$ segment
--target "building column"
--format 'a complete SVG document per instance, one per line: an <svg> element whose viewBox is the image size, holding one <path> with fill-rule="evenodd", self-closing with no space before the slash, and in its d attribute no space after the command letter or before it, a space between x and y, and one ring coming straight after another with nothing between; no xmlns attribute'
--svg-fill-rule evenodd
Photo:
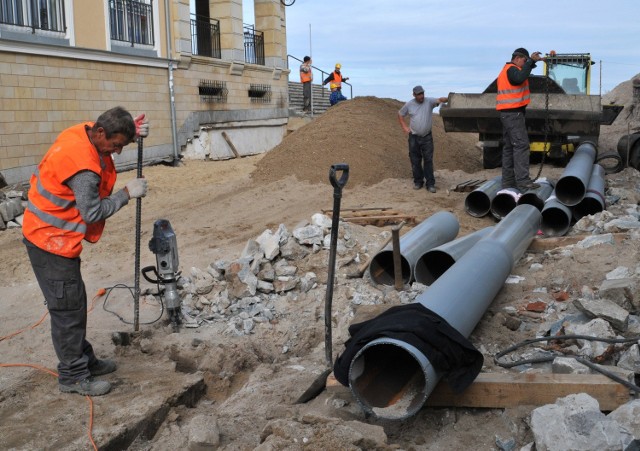
<svg viewBox="0 0 640 451"><path fill-rule="evenodd" d="M282 68L286 67L287 52L285 39L286 33L285 7L280 0L254 0L255 22L256 30L263 32L264 40L265 63L266 67Z"/></svg>
<svg viewBox="0 0 640 451"><path fill-rule="evenodd" d="M244 64L245 57L244 52L243 24L242 13L242 0L210 0L210 17L220 20L220 29L221 59L227 61L236 61Z"/></svg>

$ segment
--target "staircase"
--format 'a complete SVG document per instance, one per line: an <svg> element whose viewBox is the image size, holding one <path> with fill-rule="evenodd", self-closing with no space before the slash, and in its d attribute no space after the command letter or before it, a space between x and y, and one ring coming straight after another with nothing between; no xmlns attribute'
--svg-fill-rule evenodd
<svg viewBox="0 0 640 451"><path fill-rule="evenodd" d="M289 81L288 85L289 97L289 116L299 116L303 115L303 100L302 83ZM312 106L314 115L318 115L324 113L330 106L329 99L330 91L319 84L312 84Z"/></svg>

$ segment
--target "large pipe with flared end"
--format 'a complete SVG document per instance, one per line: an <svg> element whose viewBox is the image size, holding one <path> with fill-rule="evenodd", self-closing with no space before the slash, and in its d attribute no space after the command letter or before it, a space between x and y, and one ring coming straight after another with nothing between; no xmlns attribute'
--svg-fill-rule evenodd
<svg viewBox="0 0 640 451"><path fill-rule="evenodd" d="M576 221L587 215L592 215L601 212L606 208L605 191L605 170L600 164L594 164L586 194L582 200L573 208L573 216Z"/></svg>
<svg viewBox="0 0 640 451"><path fill-rule="evenodd" d="M487 181L468 195L465 200L465 209L471 216L478 217L482 217L489 213L491 206L491 202L496 195L497 192L502 188L501 184L502 184L501 176L497 176L492 179Z"/></svg>
<svg viewBox="0 0 640 451"><path fill-rule="evenodd" d="M416 281L426 285L430 285L434 282L470 249L474 245L481 239L489 234L493 229L493 227L487 227L439 246L424 253L418 260L415 266L414 275Z"/></svg>
<svg viewBox="0 0 640 451"><path fill-rule="evenodd" d="M438 315L465 337L469 336L501 288L517 260L522 256L539 229L541 214L533 205L522 205L517 207L506 217L485 237L480 240L470 249L426 291L417 298L416 302ZM438 372L419 349L399 339L377 338L363 346L352 360L349 369L349 385L355 397L366 412L381 418L392 419L404 419L416 413L423 405L443 374Z"/></svg>
<svg viewBox="0 0 640 451"><path fill-rule="evenodd" d="M451 212L438 212L422 222L400 238L401 268L403 283L410 283L413 278L413 269L418 258L427 251L452 240L458 235L459 225L457 218ZM369 268L369 272L373 281L378 284L393 286L395 282L392 245L390 244L372 258Z"/></svg>
<svg viewBox="0 0 640 451"><path fill-rule="evenodd" d="M541 213L542 215L541 230L545 236L562 236L567 233L571 225L572 213L569 207L568 207L559 201L556 196L556 192L555 189L546 201Z"/></svg>
<svg viewBox="0 0 640 451"><path fill-rule="evenodd" d="M519 198L517 204L520 205L526 204L535 206L540 211L543 209L545 201L549 198L554 188L554 184L547 180L539 180L535 181L541 186L540 187L526 192Z"/></svg>
<svg viewBox="0 0 640 451"><path fill-rule="evenodd" d="M567 165L555 188L557 199L565 205L570 206L575 206L582 200L586 193L594 162L597 155L597 150L596 145L590 142L584 142L578 146L573 156Z"/></svg>

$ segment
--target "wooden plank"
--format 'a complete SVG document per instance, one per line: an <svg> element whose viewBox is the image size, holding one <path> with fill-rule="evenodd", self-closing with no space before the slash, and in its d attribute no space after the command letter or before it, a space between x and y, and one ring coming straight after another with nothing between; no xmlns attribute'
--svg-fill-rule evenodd
<svg viewBox="0 0 640 451"><path fill-rule="evenodd" d="M579 234L581 235L576 235L557 237L538 237L534 238L529 246L528 250L532 252L541 252L561 247L575 244L588 237L595 236L591 234ZM626 233L612 233L613 237L616 243L619 243L627 237Z"/></svg>
<svg viewBox="0 0 640 451"><path fill-rule="evenodd" d="M343 208L340 210L342 214L346 212L365 211L378 210L383 211L391 209L391 207L360 207L358 208ZM322 209L321 212L324 213L330 213L334 210L330 209Z"/></svg>
<svg viewBox="0 0 640 451"><path fill-rule="evenodd" d="M232 151L235 156L235 158L239 158L240 156L234 145L224 130L222 133L222 135L223 137L228 144Z"/></svg>
<svg viewBox="0 0 640 451"><path fill-rule="evenodd" d="M353 223L362 224L382 224L397 223L400 221L406 221L407 224L415 224L416 220L415 216L401 215L395 216L374 216L368 217L346 218L342 218L344 221Z"/></svg>
<svg viewBox="0 0 640 451"><path fill-rule="evenodd" d="M524 373L515 374L507 373L481 373L471 385L462 394L454 394L446 382L442 381L438 384L426 402L427 406L503 408L525 405L537 406L555 403L557 399L571 394L586 393L598 400L601 410L606 411L614 410L631 399L629 389L601 374L558 374Z"/></svg>
<svg viewBox="0 0 640 451"><path fill-rule="evenodd" d="M401 215L402 213L398 211L394 210L370 210L368 211L353 211L341 213L341 218L365 217L382 216L397 215Z"/></svg>

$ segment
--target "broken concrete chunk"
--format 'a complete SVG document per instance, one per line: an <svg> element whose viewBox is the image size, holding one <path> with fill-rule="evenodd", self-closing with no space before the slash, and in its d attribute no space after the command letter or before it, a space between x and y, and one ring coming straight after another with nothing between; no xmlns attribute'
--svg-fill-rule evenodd
<svg viewBox="0 0 640 451"><path fill-rule="evenodd" d="M322 244L322 240L324 236L323 230L320 226L311 225L300 228L293 230L293 235L300 244L317 245Z"/></svg>
<svg viewBox="0 0 640 451"><path fill-rule="evenodd" d="M606 298L621 307L629 311L636 311L640 310L640 284L638 280L634 278L628 278L624 279L612 279L603 281L599 288L599 296L604 299Z"/></svg>
<svg viewBox="0 0 640 451"><path fill-rule="evenodd" d="M617 364L618 367L632 371L635 373L640 373L640 348L637 343L635 344L628 349L622 352L622 353Z"/></svg>
<svg viewBox="0 0 640 451"><path fill-rule="evenodd" d="M556 357L552 363L552 369L553 373L558 374L591 374L591 369L585 365L577 361L576 359L567 357Z"/></svg>
<svg viewBox="0 0 640 451"><path fill-rule="evenodd" d="M597 245L606 244L611 244L611 245L615 244L615 240L611 232L606 234L598 235L593 235L585 238L577 243L576 242L576 247L586 249Z"/></svg>
<svg viewBox="0 0 640 451"><path fill-rule="evenodd" d="M627 329L629 317L629 312L615 303L611 301L604 299L591 300L587 299L577 299L572 302L578 309L587 315L593 318L601 318L607 321L616 329L624 333Z"/></svg>
<svg viewBox="0 0 640 451"><path fill-rule="evenodd" d="M188 428L189 431L188 436L188 449L191 451L196 451L218 449L220 442L220 433L218 424L216 418L208 415L196 415L190 420Z"/></svg>
<svg viewBox="0 0 640 451"><path fill-rule="evenodd" d="M310 253L309 249L304 246L300 245L295 239L289 239L286 243L282 244L280 248L280 255L288 260L300 260L308 256Z"/></svg>
<svg viewBox="0 0 640 451"><path fill-rule="evenodd" d="M330 230L332 226L332 221L329 217L324 214L318 213L314 213L316 214L312 215L311 222L312 225L318 226L325 230Z"/></svg>

